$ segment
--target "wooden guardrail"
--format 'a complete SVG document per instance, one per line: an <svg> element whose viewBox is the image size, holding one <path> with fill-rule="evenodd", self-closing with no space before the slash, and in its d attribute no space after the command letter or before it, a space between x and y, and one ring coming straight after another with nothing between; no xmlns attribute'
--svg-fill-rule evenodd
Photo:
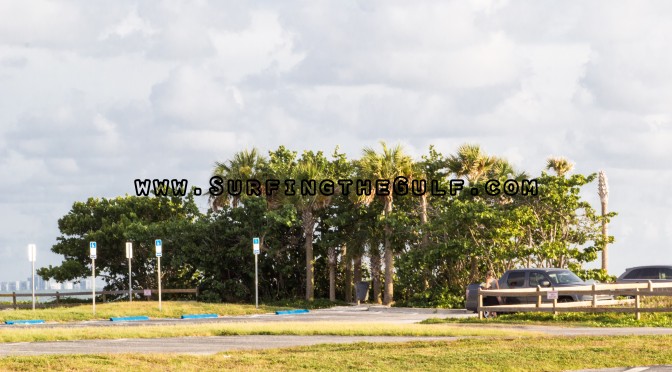
<svg viewBox="0 0 672 372"><path fill-rule="evenodd" d="M654 283L649 281L645 283L607 284L595 284L591 286L553 287L544 287L512 289L478 289L478 304L477 311L481 320L485 311L504 312L551 312L555 315L559 312L612 312L635 313L638 321L642 312L672 312L672 308L667 307L647 308L641 308L641 296L672 296L672 283ZM536 303L526 304L512 304L484 306L483 301L484 297L536 297ZM586 295L591 296L591 301L565 302L558 302L558 300L569 295ZM635 297L629 300L598 300L599 295L610 295L614 297L623 296ZM634 307L613 307L621 305L634 303ZM543 302L544 295L547 301L552 298L552 302Z"/></svg>
<svg viewBox="0 0 672 372"><path fill-rule="evenodd" d="M61 292L57 291L55 292L47 292L35 293L35 297L55 297L57 306L59 304L62 297L81 296L92 296L92 291L72 292ZM161 289L162 294L194 294L197 298L199 294L198 288L188 289ZM4 294L0 293L0 297L12 297L12 306L15 310L18 308L17 301L17 297L32 297L32 293L19 293L13 292ZM96 291L96 296L102 296L104 302L106 302L106 295L121 295L128 294L129 290L118 290L116 291ZM143 289L132 290L132 294L138 294L143 295L147 290ZM153 294L157 294L159 290L155 289L146 289Z"/></svg>

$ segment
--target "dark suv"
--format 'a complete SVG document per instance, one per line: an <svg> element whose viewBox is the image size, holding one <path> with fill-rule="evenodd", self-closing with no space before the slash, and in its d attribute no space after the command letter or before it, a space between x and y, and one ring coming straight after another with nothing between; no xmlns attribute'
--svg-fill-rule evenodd
<svg viewBox="0 0 672 372"><path fill-rule="evenodd" d="M654 282L672 282L672 266L660 265L652 265L650 266L642 266L629 268L620 276L616 280L617 283L641 283L650 281Z"/></svg>

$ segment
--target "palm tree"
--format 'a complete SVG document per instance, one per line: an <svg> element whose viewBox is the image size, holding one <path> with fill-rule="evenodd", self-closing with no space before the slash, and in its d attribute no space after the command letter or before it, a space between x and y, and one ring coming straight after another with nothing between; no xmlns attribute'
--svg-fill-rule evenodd
<svg viewBox="0 0 672 372"><path fill-rule="evenodd" d="M466 177L470 187L478 184L481 179L487 176L492 176L496 173L500 174L505 173L511 168L509 164L502 159L493 156L489 156L482 151L479 145L473 144L463 144L458 149L457 154L448 157L446 163L446 168L452 173L459 177ZM470 263L470 281L474 281L479 277L478 268L478 256L474 251L469 259Z"/></svg>
<svg viewBox="0 0 672 372"><path fill-rule="evenodd" d="M472 144L464 144L459 147L456 155L452 155L448 157L446 164L447 169L459 177L466 177L470 185L474 185L494 167L497 163L498 159L487 155L481 151L480 146Z"/></svg>
<svg viewBox="0 0 672 372"><path fill-rule="evenodd" d="M316 226L318 219L316 212L328 206L331 201L331 196L325 195L318 190L314 195L306 195L297 190L296 194L290 197L291 202L295 207L298 213L301 217L304 240L304 245L306 256L306 300L310 301L314 301L314 257L313 242ZM301 187L302 182L314 182L318 185L324 180L329 180L331 179L328 167L328 163L322 152L314 153L311 151L306 151L296 165L291 171L292 179L296 181L297 187Z"/></svg>
<svg viewBox="0 0 672 372"><path fill-rule="evenodd" d="M598 178L598 194L600 197L601 204L602 222L603 247L602 250L602 270L607 271L608 269L608 252L607 247L608 243L607 228L607 221L606 217L608 208L608 198L609 192L607 178L605 171L600 171Z"/></svg>
<svg viewBox="0 0 672 372"><path fill-rule="evenodd" d="M267 163L266 159L258 153L257 148L250 150L245 150L235 153L233 157L226 162L216 162L211 176L218 176L222 178L224 191L219 195L210 195L210 203L214 210L216 210L230 203L235 208L239 206L241 199L246 193L246 181L255 179L260 181L263 188L264 180L264 175ZM240 181L240 189L236 186L230 189L228 181L235 182Z"/></svg>
<svg viewBox="0 0 672 372"><path fill-rule="evenodd" d="M549 157L547 160L547 164L546 169L552 170L560 177L564 177L564 175L572 170L575 165L565 158L561 157Z"/></svg>
<svg viewBox="0 0 672 372"><path fill-rule="evenodd" d="M412 174L413 162L410 156L406 155L400 145L392 147L388 147L385 142L381 141L382 151L379 153L368 147L363 150L363 155L359 162L360 170L361 175L375 184L375 180L387 181L390 186L387 195L381 195L384 205L383 212L385 219L392 213L394 196L393 197L392 187L394 180L398 177L405 177L410 178ZM385 284L384 297L384 304L391 305L393 301L394 255L390 239L392 231L389 223L385 220L384 237ZM371 196L375 196L375 191Z"/></svg>

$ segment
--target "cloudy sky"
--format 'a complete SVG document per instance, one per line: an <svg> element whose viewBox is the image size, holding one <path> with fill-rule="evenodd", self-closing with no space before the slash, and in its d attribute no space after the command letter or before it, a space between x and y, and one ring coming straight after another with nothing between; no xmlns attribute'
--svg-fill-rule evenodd
<svg viewBox="0 0 672 372"><path fill-rule="evenodd" d="M214 161L227 159L233 152L254 146L265 152L282 144L299 151L306 149L332 151L337 144L352 157L359 157L362 146L376 146L379 140L402 144L418 159L433 143L443 154L452 154L461 143L478 143L487 153L506 157L520 169L538 175L550 155L562 155L576 163L575 172L586 174L604 169L610 180L610 209L619 213L609 228L617 241L611 248L610 273L617 275L631 265L672 262L672 193L672 10L672 1L595 1L585 2L517 1L291 1L283 2L197 1L0 1L0 281L24 279L31 274L25 245L37 243L39 266L60 263L60 258L49 251L59 233L56 220L68 212L73 202L93 196L110 197L133 193L134 178L186 178L193 184L205 186ZM585 189L585 198L599 208L596 183Z"/></svg>

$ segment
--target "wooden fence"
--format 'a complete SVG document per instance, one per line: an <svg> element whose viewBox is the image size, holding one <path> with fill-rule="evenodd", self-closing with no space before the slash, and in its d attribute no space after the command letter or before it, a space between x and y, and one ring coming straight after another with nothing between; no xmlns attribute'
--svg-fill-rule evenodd
<svg viewBox="0 0 672 372"><path fill-rule="evenodd" d="M672 283L654 283L650 281L646 283L609 284L593 284L592 286L552 287L543 288L539 286L535 288L505 289L478 289L478 304L477 311L481 320L485 311L498 312L551 312L555 315L559 312L612 312L635 313L638 321L642 312L672 312L672 308L667 307L645 308L641 307L641 296L672 296ZM487 306L483 305L483 297L527 297L531 299L536 298L536 303L522 304L510 304ZM570 295L591 296L591 301L566 302L558 301ZM609 295L615 297L625 296L635 298L626 300L601 300L597 297L601 295ZM634 307L618 306L634 303ZM545 296L547 301L552 297L552 302L543 302Z"/></svg>
<svg viewBox="0 0 672 372"><path fill-rule="evenodd" d="M92 296L92 291L72 292L64 292L62 293L57 291L55 292L47 292L35 293L35 297L55 297L55 305L59 307L61 299L73 296ZM192 294L198 297L199 293L198 288L190 289L161 289L162 294ZM19 293L13 292L10 294L0 294L0 297L12 297L12 307L17 310L19 306L17 303L17 297L32 297L32 293ZM119 290L115 291L96 291L96 296L102 296L103 303L107 301L107 295L126 295L130 292L127 290ZM132 293L137 294L144 295L146 289L141 289L139 290L133 290ZM147 289L153 295L158 295L158 290L154 289ZM44 303L39 305L45 305Z"/></svg>

